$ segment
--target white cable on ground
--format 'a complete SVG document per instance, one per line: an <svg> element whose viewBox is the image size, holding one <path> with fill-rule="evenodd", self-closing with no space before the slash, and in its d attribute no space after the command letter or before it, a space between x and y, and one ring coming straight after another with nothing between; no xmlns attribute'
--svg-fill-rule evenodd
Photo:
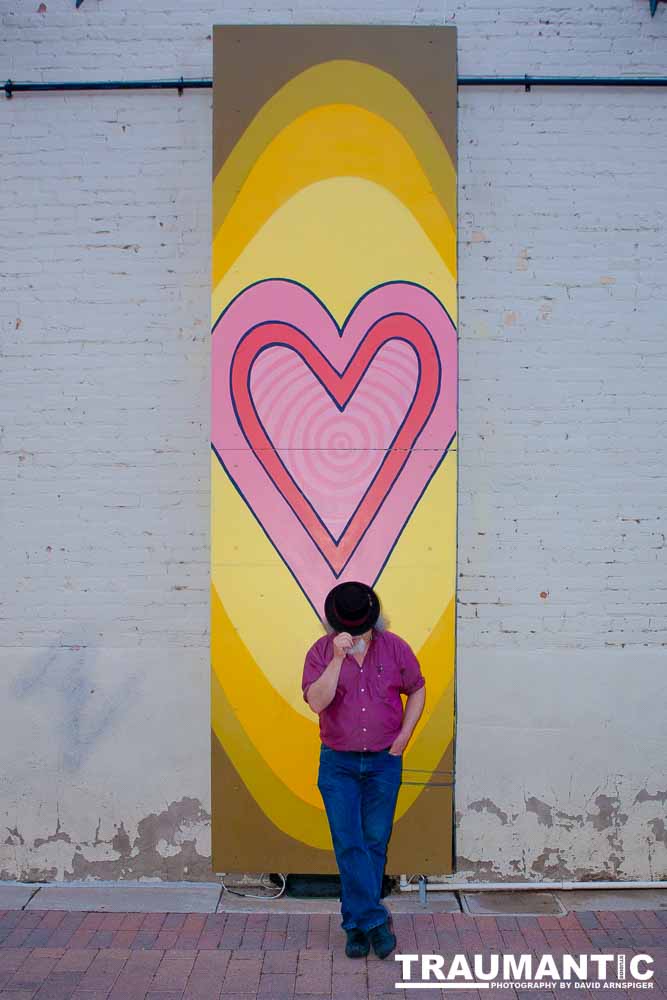
<svg viewBox="0 0 667 1000"><path fill-rule="evenodd" d="M284 894L286 886L286 877L281 873L277 873L282 882L282 886L274 895L258 894L246 892L241 892L235 889L228 888L222 878L219 879L224 891L242 897L266 900L276 899ZM262 872L260 876L260 884L266 873Z"/></svg>

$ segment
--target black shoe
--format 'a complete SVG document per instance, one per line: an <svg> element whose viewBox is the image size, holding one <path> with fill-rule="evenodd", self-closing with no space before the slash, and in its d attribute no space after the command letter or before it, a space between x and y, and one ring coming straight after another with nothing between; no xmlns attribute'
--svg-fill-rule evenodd
<svg viewBox="0 0 667 1000"><path fill-rule="evenodd" d="M396 948L396 938L391 929L387 921L381 925L373 928L367 933L377 958L384 959Z"/></svg>
<svg viewBox="0 0 667 1000"><path fill-rule="evenodd" d="M345 949L345 953L348 958L361 958L367 956L370 949L370 945L367 934L359 928L346 929L347 941Z"/></svg>

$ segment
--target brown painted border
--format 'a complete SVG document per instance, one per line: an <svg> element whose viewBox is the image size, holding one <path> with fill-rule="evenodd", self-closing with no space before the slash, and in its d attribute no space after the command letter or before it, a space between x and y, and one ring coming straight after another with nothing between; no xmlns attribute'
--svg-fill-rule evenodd
<svg viewBox="0 0 667 1000"><path fill-rule="evenodd" d="M419 102L443 140L452 161L456 165L456 134L457 76L456 27L447 26L297 26L287 25L217 26L213 30L213 178L253 118L278 89L303 70L331 59L352 59L373 65L395 76ZM438 57L432 56L435 45Z"/></svg>

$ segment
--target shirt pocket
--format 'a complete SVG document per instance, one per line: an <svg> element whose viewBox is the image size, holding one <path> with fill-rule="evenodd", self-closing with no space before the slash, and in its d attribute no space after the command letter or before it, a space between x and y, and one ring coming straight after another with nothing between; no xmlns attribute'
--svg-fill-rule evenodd
<svg viewBox="0 0 667 1000"><path fill-rule="evenodd" d="M393 672L385 667L378 666L371 671L372 684L376 697L383 701L388 701L393 700L396 694L396 680L393 676Z"/></svg>

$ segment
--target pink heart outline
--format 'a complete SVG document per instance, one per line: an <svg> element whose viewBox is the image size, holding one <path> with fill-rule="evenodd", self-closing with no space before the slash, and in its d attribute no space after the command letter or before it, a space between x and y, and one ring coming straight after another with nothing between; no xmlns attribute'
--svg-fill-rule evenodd
<svg viewBox="0 0 667 1000"><path fill-rule="evenodd" d="M285 279L267 279L248 286L230 302L213 326L212 373L212 448L231 481L319 616L327 590L342 578L364 579L374 584L380 574L411 515L456 436L457 387L456 376L456 329L443 304L427 289L411 282L389 282L369 290L354 304L341 328L317 296L300 283ZM249 438L233 397L232 380L234 357L251 331L269 331L278 323L310 343L329 370L329 376L341 384L373 329L391 315L408 316L425 329L434 347L442 376L428 416L414 437L379 503L342 565L333 567L276 482L265 462L272 455L281 463L286 476L290 475L264 429L266 448L257 448L257 439ZM371 359L364 366L340 407L342 412L370 369ZM389 448L372 481L373 486L389 457L394 461L395 451ZM249 383L250 372L259 350L244 369ZM313 372L331 397L330 386ZM409 410L400 426L397 437L409 416ZM350 521L337 541L345 538ZM415 398L419 396L421 382L416 385ZM312 371L309 362L300 354L302 361ZM248 383L248 400L253 401ZM289 477L296 490L301 488Z"/></svg>

